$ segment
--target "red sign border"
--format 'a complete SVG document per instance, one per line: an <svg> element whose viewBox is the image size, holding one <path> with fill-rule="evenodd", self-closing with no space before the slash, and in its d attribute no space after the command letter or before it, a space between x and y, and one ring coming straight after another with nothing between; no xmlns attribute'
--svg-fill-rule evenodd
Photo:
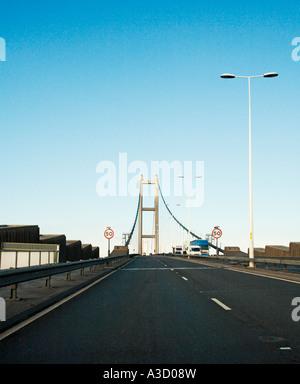
<svg viewBox="0 0 300 384"><path fill-rule="evenodd" d="M108 228L104 231L104 237L109 240L113 238L114 236L114 231L112 229ZM108 230L112 231L113 234L112 237L107 237L106 235L106 231L108 231Z"/></svg>
<svg viewBox="0 0 300 384"><path fill-rule="evenodd" d="M216 239L222 238L221 237L222 235L222 230L218 228L214 228L212 231L212 236ZM213 234L213 233L216 229L220 231L221 233L221 235L219 237L215 237Z"/></svg>

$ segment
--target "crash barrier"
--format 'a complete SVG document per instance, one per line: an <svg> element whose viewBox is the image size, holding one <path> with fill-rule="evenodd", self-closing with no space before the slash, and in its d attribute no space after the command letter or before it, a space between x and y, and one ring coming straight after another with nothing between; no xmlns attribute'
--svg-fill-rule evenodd
<svg viewBox="0 0 300 384"><path fill-rule="evenodd" d="M278 257L259 257L255 256L252 260L255 268L259 268L272 269L276 271L280 269L287 273L288 270L300 273L300 258ZM198 259L215 262L220 262L229 264L234 265L241 265L246 267L249 266L249 257L241 256L228 256L222 255L216 256L186 255L179 255L177 254L173 256L184 258L194 259ZM293 269L290 267L294 267Z"/></svg>
<svg viewBox="0 0 300 384"><path fill-rule="evenodd" d="M0 322L6 321L6 305L5 298L4 300L1 296L0 299Z"/></svg>
<svg viewBox="0 0 300 384"><path fill-rule="evenodd" d="M67 275L67 280L71 280L71 272L77 270L81 270L81 275L84 274L84 269L89 267L90 270L107 267L124 260L136 256L134 255L123 255L119 256L83 261L61 263L50 265L44 265L31 267L19 268L10 270L0 271L0 288L6 287L10 286L10 299L12 300L17 299L17 290L18 284L42 278L46 278L45 287L51 287L51 276L66 273Z"/></svg>

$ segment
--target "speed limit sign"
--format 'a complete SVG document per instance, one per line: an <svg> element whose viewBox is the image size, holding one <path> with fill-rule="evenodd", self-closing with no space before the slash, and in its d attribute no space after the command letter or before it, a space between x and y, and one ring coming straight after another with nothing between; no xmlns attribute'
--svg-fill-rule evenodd
<svg viewBox="0 0 300 384"><path fill-rule="evenodd" d="M105 230L104 234L105 238L110 240L111 239L114 237L114 231L111 229L109 228Z"/></svg>
<svg viewBox="0 0 300 384"><path fill-rule="evenodd" d="M222 233L221 229L217 228L216 228L212 231L212 235L215 239L219 239L222 235Z"/></svg>

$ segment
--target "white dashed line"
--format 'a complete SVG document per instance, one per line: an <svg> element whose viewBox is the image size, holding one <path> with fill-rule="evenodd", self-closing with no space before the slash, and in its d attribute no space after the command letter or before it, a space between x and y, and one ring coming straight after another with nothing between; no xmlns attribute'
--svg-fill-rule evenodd
<svg viewBox="0 0 300 384"><path fill-rule="evenodd" d="M182 280L183 279L187 281L188 279L186 277L182 276Z"/></svg>
<svg viewBox="0 0 300 384"><path fill-rule="evenodd" d="M220 306L225 310L229 311L230 310L232 309L230 308L217 299L215 298L211 298L211 300L212 300Z"/></svg>

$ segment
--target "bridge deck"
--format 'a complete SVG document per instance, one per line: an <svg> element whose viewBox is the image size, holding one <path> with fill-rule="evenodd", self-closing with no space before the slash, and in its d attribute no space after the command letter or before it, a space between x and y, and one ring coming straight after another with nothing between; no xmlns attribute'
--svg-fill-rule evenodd
<svg viewBox="0 0 300 384"><path fill-rule="evenodd" d="M19 363L54 363L58 362L71 363L123 364L146 363L158 364L211 363L284 363L300 361L300 324L291 319L291 299L298 296L299 284L250 274L241 273L244 269L237 271L215 265L172 258L154 256L152 257L137 257L123 268L73 299L1 341L0 356L0 363L14 362Z"/></svg>

